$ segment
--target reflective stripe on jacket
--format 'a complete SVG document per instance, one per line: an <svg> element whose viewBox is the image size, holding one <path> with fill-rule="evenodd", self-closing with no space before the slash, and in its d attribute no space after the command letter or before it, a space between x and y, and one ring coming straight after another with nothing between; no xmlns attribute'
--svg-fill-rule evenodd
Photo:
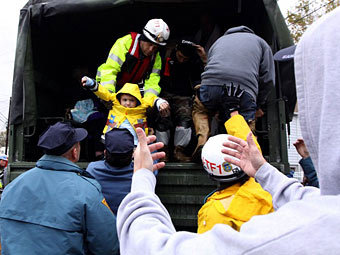
<svg viewBox="0 0 340 255"><path fill-rule="evenodd" d="M141 58L139 38L140 34L132 32L130 34L118 39L113 46L110 51L107 61L98 68L96 79L99 83L112 92L116 92L116 86L122 86L126 83L140 83L144 78L144 90L145 94L151 93L158 96L161 90L159 86L161 66L162 66L161 59L158 51L154 56ZM149 66L153 63L152 68Z"/></svg>
<svg viewBox="0 0 340 255"><path fill-rule="evenodd" d="M273 212L272 199L271 195L260 186L252 177L242 185L237 183L221 191L217 191L211 196L207 200L198 213L198 233L203 233L211 229L214 225L219 223L226 224L239 231L242 224L248 221L252 216L266 214ZM241 115L233 115L225 124L228 134L238 137L245 140L250 131L249 127ZM255 138L254 139L256 145L259 146Z"/></svg>
<svg viewBox="0 0 340 255"><path fill-rule="evenodd" d="M135 129L139 127L143 128L147 135L148 131L146 117L146 109L153 106L158 97L152 94L147 97L142 98L140 92L139 88L137 84L126 83L118 93L111 93L103 86L99 83L98 91L94 92L100 99L107 101L112 101L113 105L108 115L107 123L103 131L104 134L117 126L118 129L120 125L127 119L133 128ZM120 94L129 94L133 96L137 99L139 103L136 107L132 108L127 108L121 105L116 96Z"/></svg>

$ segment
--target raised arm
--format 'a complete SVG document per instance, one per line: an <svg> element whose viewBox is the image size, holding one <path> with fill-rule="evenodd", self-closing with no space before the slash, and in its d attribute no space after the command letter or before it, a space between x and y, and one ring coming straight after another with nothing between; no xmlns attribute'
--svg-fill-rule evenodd
<svg viewBox="0 0 340 255"><path fill-rule="evenodd" d="M260 183L262 187L272 195L273 199L273 205L276 210L285 204L290 201L303 199L310 196L318 195L320 194L319 189L311 187L303 187L295 178L288 178L268 163L266 161L258 149L252 137L252 133L250 132L247 137L246 141L236 137L230 137L228 142L223 143L226 148L221 151L227 155L233 156L239 159L238 161L225 156L225 160L230 163L237 165L250 176L255 178Z"/></svg>
<svg viewBox="0 0 340 255"><path fill-rule="evenodd" d="M163 143L158 143L147 146L147 143L152 142L155 138L154 136L146 137L142 129L138 128L136 130L139 139L139 143L135 152L134 176L132 180L131 191L124 199L118 209L117 226L117 230L120 242L120 249L122 254L178 255L197 254L195 255L211 254L215 254L218 246L219 252L230 251L230 254L240 254L254 246L251 240L248 239L228 226L220 225L202 235L183 231L176 232L168 212L159 199L155 192L156 179L152 171L164 166L164 162L153 165L153 159L164 157L164 152L155 153L151 155L150 152L162 147Z"/></svg>
<svg viewBox="0 0 340 255"><path fill-rule="evenodd" d="M98 83L94 80L88 77L84 76L81 81L83 87L92 91L96 96L105 101L114 101L114 99L116 95L116 93L112 93L106 88L99 83Z"/></svg>

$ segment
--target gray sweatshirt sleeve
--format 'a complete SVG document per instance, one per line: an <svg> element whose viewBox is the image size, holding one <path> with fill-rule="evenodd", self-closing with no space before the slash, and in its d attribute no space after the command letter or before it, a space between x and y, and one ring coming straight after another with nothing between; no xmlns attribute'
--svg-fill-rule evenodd
<svg viewBox="0 0 340 255"><path fill-rule="evenodd" d="M303 238L314 229L309 228L305 230L305 226L317 223L316 230L326 223L320 219L324 216L318 211L326 207L320 207L320 203L327 202L319 196L313 197L317 201L313 204L309 201L300 201L300 206L286 206L275 212L267 215L255 216L248 222L242 225L240 233L236 231L227 225L217 223L211 230L201 234L182 231L176 232L168 212L154 192L156 180L152 172L146 169L141 169L136 172L133 177L131 191L123 200L118 210L117 219L117 230L120 243L120 250L122 255L128 254L149 255L184 255L193 254L197 255L220 254L299 254L306 248L305 241L318 245L313 250L321 246L314 240ZM271 191L277 204L282 205L289 200L307 197L319 193L317 188L304 188L297 181L287 178L269 164L265 164L258 171L256 176L262 185ZM287 246L287 240L292 244Z"/></svg>
<svg viewBox="0 0 340 255"><path fill-rule="evenodd" d="M193 254L197 255L206 254L221 254L221 251L226 250L230 251L230 254L240 254L254 245L253 240L247 238L227 225L219 224L215 226L212 230L202 234L192 233L183 231L177 232L173 225L169 214L157 196L154 192L156 181L155 177L152 172L146 169L140 169L133 176L131 191L124 199L119 207L117 215L117 230L120 243L120 250L122 255L127 254L146 254L150 255L154 254L161 255L184 255Z"/></svg>
<svg viewBox="0 0 340 255"><path fill-rule="evenodd" d="M272 88L274 87L275 83L275 69L272 51L271 50L269 46L265 45L260 65L259 74L259 90L258 94L257 103L258 107L261 107L265 102Z"/></svg>
<svg viewBox="0 0 340 255"><path fill-rule="evenodd" d="M255 176L256 181L259 182L263 189L269 192L272 196L274 209L276 210L288 202L296 200L301 200L307 197L311 196L320 195L320 189L313 187L304 187L297 179L293 178L289 178L280 172L275 168L268 163L266 163L260 167Z"/></svg>

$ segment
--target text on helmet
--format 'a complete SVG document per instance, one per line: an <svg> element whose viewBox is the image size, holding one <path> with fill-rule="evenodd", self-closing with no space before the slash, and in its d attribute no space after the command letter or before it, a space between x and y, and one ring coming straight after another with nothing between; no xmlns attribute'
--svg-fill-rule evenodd
<svg viewBox="0 0 340 255"><path fill-rule="evenodd" d="M203 167L213 172L218 169L219 173L222 174L222 170L224 172L234 172L232 165L227 162L223 162L223 163L218 165L212 162L211 162L204 158L202 158L203 166L205 166ZM234 170L237 172L240 170L238 168Z"/></svg>

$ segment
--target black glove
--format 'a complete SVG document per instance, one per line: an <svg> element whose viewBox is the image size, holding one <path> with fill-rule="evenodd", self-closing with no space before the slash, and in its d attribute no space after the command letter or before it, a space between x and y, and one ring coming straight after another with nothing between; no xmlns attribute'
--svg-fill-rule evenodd
<svg viewBox="0 0 340 255"><path fill-rule="evenodd" d="M231 112L239 110L240 106L240 99L244 92L242 89L241 90L239 85L235 86L232 82L231 85L224 85L223 88L224 92L222 104L223 109L225 112L226 113L230 114Z"/></svg>

